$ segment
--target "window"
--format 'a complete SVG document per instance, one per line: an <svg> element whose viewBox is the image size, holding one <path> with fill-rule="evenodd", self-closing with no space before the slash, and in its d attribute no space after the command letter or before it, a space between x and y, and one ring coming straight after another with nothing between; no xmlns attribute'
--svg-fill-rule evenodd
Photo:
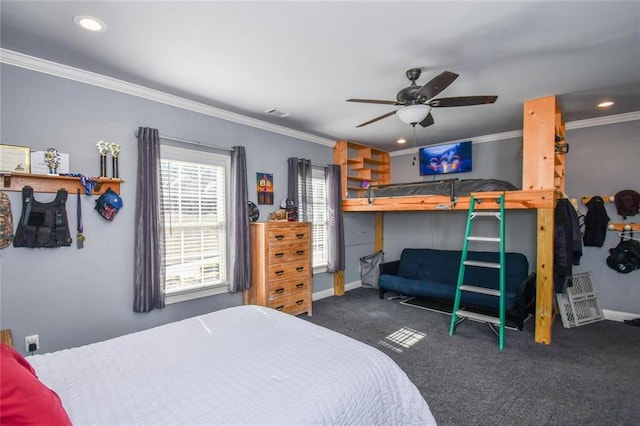
<svg viewBox="0 0 640 426"><path fill-rule="evenodd" d="M327 224L327 202L325 176L324 168L318 167L312 167L312 195L313 199L312 206L313 221L312 228L312 265L314 269L322 268L326 268L328 264Z"/></svg>
<svg viewBox="0 0 640 426"><path fill-rule="evenodd" d="M162 145L161 150L161 198L160 215L164 232L164 245L163 266L167 304L228 291L227 276L227 238L226 234L227 202L227 188L229 164L229 156L204 151L187 149Z"/></svg>

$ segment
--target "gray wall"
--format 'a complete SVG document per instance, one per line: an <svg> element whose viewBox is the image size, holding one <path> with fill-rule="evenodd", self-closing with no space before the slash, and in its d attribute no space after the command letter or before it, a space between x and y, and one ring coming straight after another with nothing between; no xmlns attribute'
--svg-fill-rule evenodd
<svg viewBox="0 0 640 426"><path fill-rule="evenodd" d="M571 196L579 199L584 196L603 195L613 195L622 189L632 189L640 192L640 121L628 122L574 130L567 133L567 140L570 145L566 169L566 191ZM619 241L618 232L609 231L603 247L584 247L582 262L573 272L591 272L593 282L598 292L598 299L601 307L615 311L631 313L640 318L640 270L625 274L618 273L607 267L605 261L609 254L608 249L616 246ZM640 223L640 215L628 217L626 221L617 212L614 203L606 203L606 210L612 222ZM580 211L585 215L588 209L580 203ZM635 238L640 237L640 233L636 233Z"/></svg>
<svg viewBox="0 0 640 426"><path fill-rule="evenodd" d="M85 344L242 303L241 294L226 294L169 305L165 309L143 314L133 313L133 255L137 146L134 132L140 126L159 128L161 134L223 146L242 145L246 147L250 199L256 203L254 180L257 172L274 173L275 205L260 205L260 221L264 221L286 195L286 159L291 156L310 158L316 164L332 163L333 148L237 124L117 92L2 64L1 69L1 143L28 146L35 150L44 150L51 147L70 154L71 172L94 176L100 174L96 142L102 139L121 144L120 177L125 181L120 190L125 205L112 222L105 221L93 209L96 197L82 196L83 223L87 239L83 250L70 247L51 249L6 248L0 251L0 327L12 329L17 347L23 351L25 335L40 334L40 353ZM316 274L313 281L313 293L333 288L333 274ZM70 193L67 208L73 236L76 228L76 195ZM21 193L8 192L12 205L15 224L20 219ZM36 194L36 200L47 202L53 198L55 194Z"/></svg>

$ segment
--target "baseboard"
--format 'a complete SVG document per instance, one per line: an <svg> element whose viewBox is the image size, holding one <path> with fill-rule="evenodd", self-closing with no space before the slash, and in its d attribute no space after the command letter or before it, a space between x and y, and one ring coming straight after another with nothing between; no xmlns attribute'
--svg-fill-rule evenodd
<svg viewBox="0 0 640 426"><path fill-rule="evenodd" d="M328 288L330 289L323 290L312 294L312 301L315 301L336 295L333 288ZM349 291L361 287L361 281L355 281L345 285L345 291Z"/></svg>
<svg viewBox="0 0 640 426"><path fill-rule="evenodd" d="M640 314L637 314L626 312L610 310L606 309L602 309L603 314L605 319L608 320L623 322L625 320L631 320L636 318L640 318Z"/></svg>

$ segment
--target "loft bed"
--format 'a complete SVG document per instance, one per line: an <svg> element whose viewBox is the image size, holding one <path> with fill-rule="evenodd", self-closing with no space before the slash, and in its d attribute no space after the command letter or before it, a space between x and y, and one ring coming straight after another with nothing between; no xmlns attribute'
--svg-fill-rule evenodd
<svg viewBox="0 0 640 426"><path fill-rule="evenodd" d="M505 194L505 209L535 209L537 213L537 241L535 339L538 343L551 344L551 334L553 318L553 292L554 214L556 202L564 192L564 177L565 155L568 151L565 135L565 127L555 96L551 96L524 102L523 137L523 176L522 189L517 189L512 185L500 189L481 187L487 183L495 184L496 180L475 181L480 188L456 192L456 185L460 186L461 182L451 181L425 182L417 184L390 185L390 161L388 153L348 141L338 141L334 149L334 162L341 165L342 178L343 212L367 212L376 213L374 250L383 250L383 214L391 212L469 210L471 194L486 201L476 207L482 209L495 209L498 203L490 198ZM334 294L344 295L344 275L338 272L334 277Z"/></svg>
<svg viewBox="0 0 640 426"><path fill-rule="evenodd" d="M404 211L457 210L468 210L470 201L470 196L475 194L477 198L491 199L495 195L505 192L505 209L528 209L544 207L553 207L556 194L556 190L532 190L522 191L510 182L494 179L448 179L435 181L379 185L371 185L366 188L366 197L343 199L343 212L381 212ZM496 208L490 203L485 203L476 208L483 209Z"/></svg>

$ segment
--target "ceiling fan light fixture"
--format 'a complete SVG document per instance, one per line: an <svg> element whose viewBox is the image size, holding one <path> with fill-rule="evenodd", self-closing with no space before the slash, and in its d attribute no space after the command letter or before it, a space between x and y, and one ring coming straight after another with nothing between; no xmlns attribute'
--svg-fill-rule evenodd
<svg viewBox="0 0 640 426"><path fill-rule="evenodd" d="M420 104L415 105L409 105L402 108L396 111L396 115L398 116L401 121L407 124L414 125L421 122L426 118L432 108L428 105Z"/></svg>

